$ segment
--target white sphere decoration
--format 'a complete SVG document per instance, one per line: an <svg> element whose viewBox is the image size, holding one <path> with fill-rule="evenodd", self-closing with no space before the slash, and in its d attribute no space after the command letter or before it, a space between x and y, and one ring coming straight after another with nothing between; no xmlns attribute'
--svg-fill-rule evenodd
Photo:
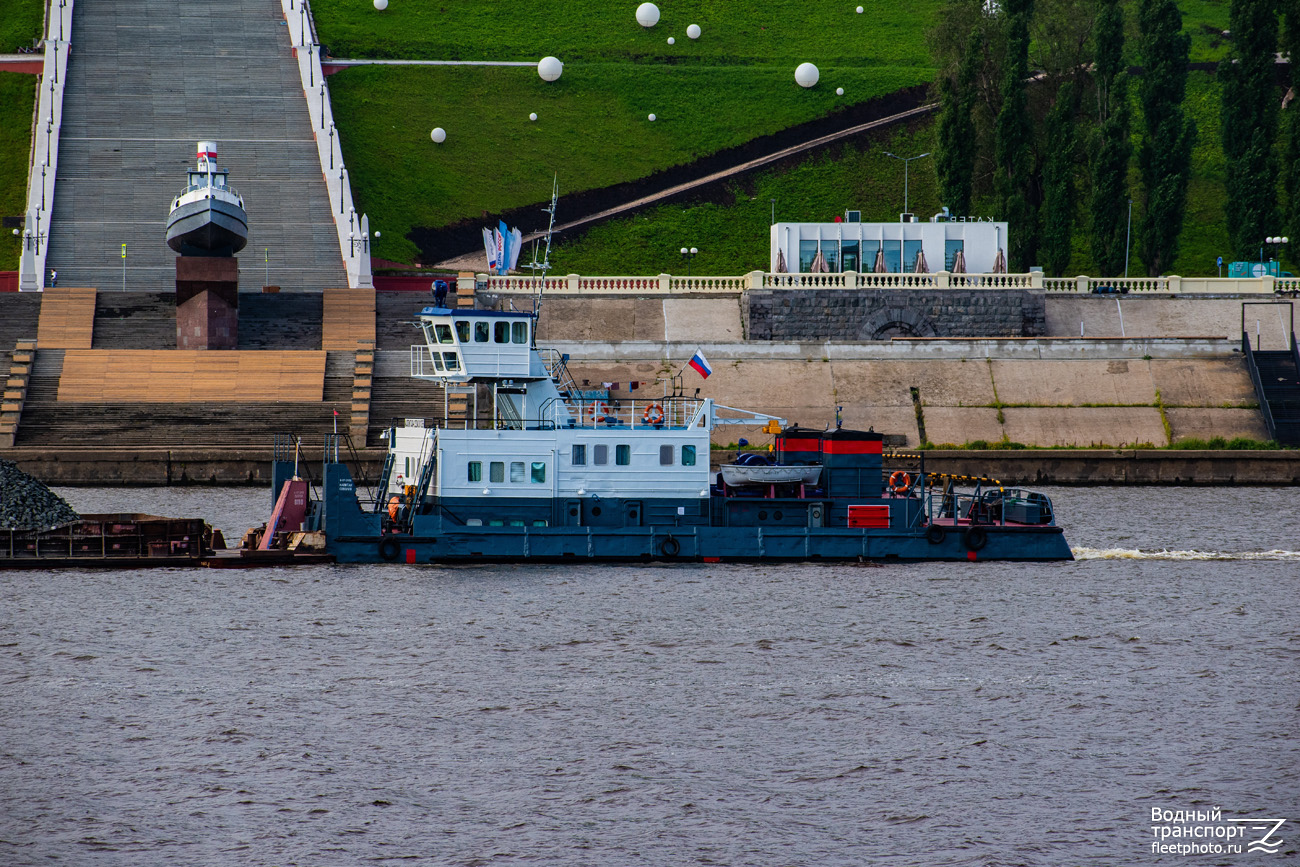
<svg viewBox="0 0 1300 867"><path fill-rule="evenodd" d="M660 18L660 11L654 3L646 2L638 6L636 12L636 19L641 26L649 28L655 26L658 22Z"/></svg>
<svg viewBox="0 0 1300 867"><path fill-rule="evenodd" d="M560 78L563 71L563 63L557 58L553 56L546 56L540 60L537 67L539 76L545 81L551 82Z"/></svg>
<svg viewBox="0 0 1300 867"><path fill-rule="evenodd" d="M442 128L438 127L433 129L431 132L431 138L434 143L441 144L446 140L446 131Z"/></svg>
<svg viewBox="0 0 1300 867"><path fill-rule="evenodd" d="M836 95L839 96L843 96L844 94L844 88L839 86L836 90Z"/></svg>
<svg viewBox="0 0 1300 867"><path fill-rule="evenodd" d="M819 79L819 70L814 64L807 62L799 64L795 71L795 79L798 84L805 88L810 88L816 85Z"/></svg>
<svg viewBox="0 0 1300 867"><path fill-rule="evenodd" d="M388 0L374 0L373 4L376 10L381 11L385 11L388 5Z"/></svg>
<svg viewBox="0 0 1300 867"><path fill-rule="evenodd" d="M856 9L856 13L859 14L863 14L864 10L864 6L857 6Z"/></svg>
<svg viewBox="0 0 1300 867"><path fill-rule="evenodd" d="M695 24L690 24L687 29L687 34L690 39L695 40L699 38L701 34L701 28Z"/></svg>
<svg viewBox="0 0 1300 867"><path fill-rule="evenodd" d="M656 114L652 113L648 115L648 119L651 123L652 122L656 121L657 117Z"/></svg>
<svg viewBox="0 0 1300 867"><path fill-rule="evenodd" d="M667 44L670 45L675 45L675 38L673 37L668 37L667 40Z"/></svg>
<svg viewBox="0 0 1300 867"><path fill-rule="evenodd" d="M531 121L535 121L538 119L538 115L534 112L529 114L529 120Z"/></svg>

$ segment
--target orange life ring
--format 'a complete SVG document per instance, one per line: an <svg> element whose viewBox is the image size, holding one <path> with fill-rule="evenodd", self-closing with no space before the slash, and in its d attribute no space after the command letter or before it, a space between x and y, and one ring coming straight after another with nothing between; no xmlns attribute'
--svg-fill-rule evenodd
<svg viewBox="0 0 1300 867"><path fill-rule="evenodd" d="M903 471L894 471L889 478L888 485L891 491L896 494L905 494L911 486L911 479L909 474Z"/></svg>
<svg viewBox="0 0 1300 867"><path fill-rule="evenodd" d="M664 411L661 405L654 403L646 407L643 416L643 423L647 425L659 425L663 424L665 418Z"/></svg>
<svg viewBox="0 0 1300 867"><path fill-rule="evenodd" d="M592 424L599 424L604 422L611 418L610 413L610 407L603 401L597 401L588 405L585 415L588 416Z"/></svg>

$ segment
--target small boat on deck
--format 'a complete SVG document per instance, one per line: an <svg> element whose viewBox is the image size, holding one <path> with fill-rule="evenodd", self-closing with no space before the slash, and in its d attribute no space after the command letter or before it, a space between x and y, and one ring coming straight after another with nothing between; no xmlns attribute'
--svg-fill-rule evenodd
<svg viewBox="0 0 1300 867"><path fill-rule="evenodd" d="M743 456L735 463L722 465L719 467L723 480L728 486L737 487L749 485L815 485L819 479L822 471L822 466L783 465L770 463L761 455L749 454Z"/></svg>
<svg viewBox="0 0 1300 867"><path fill-rule="evenodd" d="M186 187L172 202L167 224L166 240L169 246L179 255L224 257L231 256L244 248L248 235L247 218L242 197L228 185L228 171L216 167L217 147L215 142L202 141L197 144L197 168L188 171Z"/></svg>

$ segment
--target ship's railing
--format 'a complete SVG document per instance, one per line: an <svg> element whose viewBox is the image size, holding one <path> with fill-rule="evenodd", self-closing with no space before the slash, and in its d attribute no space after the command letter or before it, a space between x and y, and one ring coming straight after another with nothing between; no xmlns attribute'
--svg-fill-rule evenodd
<svg viewBox="0 0 1300 867"><path fill-rule="evenodd" d="M706 400L694 398L652 398L640 400L552 399L542 404L539 421L543 427L646 430L683 429L699 426L706 408Z"/></svg>
<svg viewBox="0 0 1300 867"><path fill-rule="evenodd" d="M1048 496L1036 491L998 486L985 487L982 480L976 482L974 491L958 491L950 477L945 484L929 486L926 507L926 512L931 522L951 520L958 524L1005 526L1009 520L1014 524L1048 526L1055 526L1054 508Z"/></svg>
<svg viewBox="0 0 1300 867"><path fill-rule="evenodd" d="M469 379L462 368L459 354L453 351L449 352L436 351L427 344L415 344L410 346L410 376L415 377L435 377L462 380Z"/></svg>

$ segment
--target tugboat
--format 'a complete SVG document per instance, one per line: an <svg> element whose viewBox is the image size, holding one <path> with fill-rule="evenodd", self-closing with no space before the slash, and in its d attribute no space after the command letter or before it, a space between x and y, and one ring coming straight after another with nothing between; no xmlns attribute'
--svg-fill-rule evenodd
<svg viewBox="0 0 1300 867"><path fill-rule="evenodd" d="M670 395L657 399L616 401L578 389L567 371L567 356L534 346L535 314L426 307L417 316L425 343L411 347L411 375L490 407L490 413L435 427L415 418L387 430L388 453L377 488L365 499L343 461L340 435L327 435L321 492L289 526L272 520L268 533L318 532L338 562L448 563L486 561L974 560L1071 560L1072 556L1047 495L975 481L973 490L958 490L957 479L925 473L924 466L890 470L883 466L883 435L872 431L803 429L770 415L722 406L707 398ZM774 437L774 463L744 461L715 477L709 465L710 445L715 427L734 424L759 426ZM302 486L289 438L279 437L273 470L273 492L279 504Z"/></svg>
<svg viewBox="0 0 1300 867"><path fill-rule="evenodd" d="M217 167L217 144L210 141L199 141L197 147L197 168L187 171L186 189L172 201L166 235L168 245L178 254L188 256L228 257L242 250L247 242L247 218L242 197L228 185L228 172Z"/></svg>

